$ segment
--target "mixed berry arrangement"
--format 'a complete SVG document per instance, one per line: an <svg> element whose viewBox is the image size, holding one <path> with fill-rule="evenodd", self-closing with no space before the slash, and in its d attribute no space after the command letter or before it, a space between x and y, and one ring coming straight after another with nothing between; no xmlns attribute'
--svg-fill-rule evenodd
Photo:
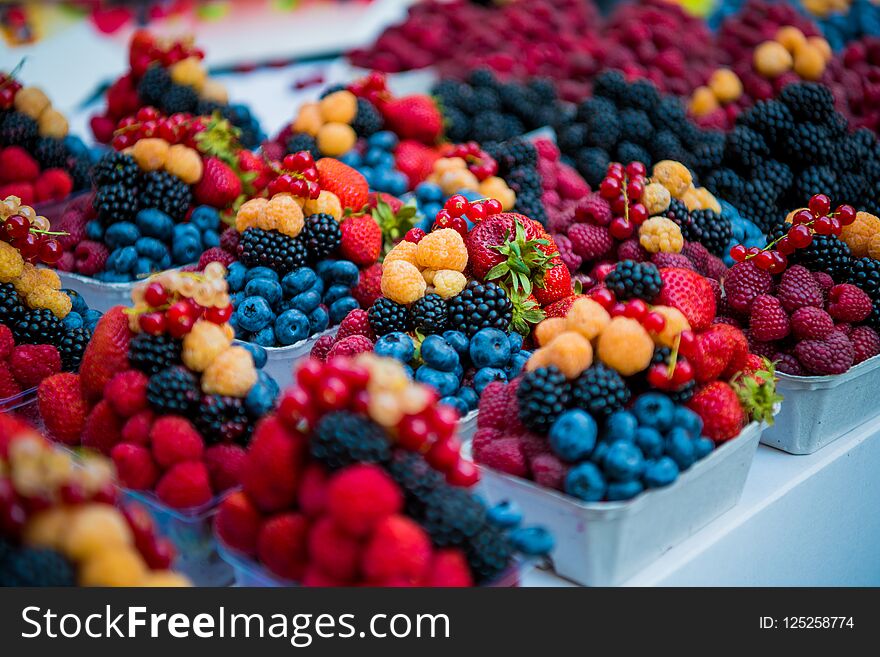
<svg viewBox="0 0 880 657"><path fill-rule="evenodd" d="M113 469L107 460L97 456L75 456L53 444L11 414L0 414L0 558L0 586L14 587L111 586L188 586L190 581L170 570L176 552L169 541L158 534L149 515L136 505L120 505L113 479Z"/></svg>
<svg viewBox="0 0 880 657"><path fill-rule="evenodd" d="M468 586L491 583L515 566L516 554L539 556L552 549L552 539L543 529L518 527L522 518L509 506L487 508L471 491L479 476L474 465L460 456L455 432L457 413L437 402L437 394L428 387L412 383L400 362L367 354L355 358L336 358L326 364L313 359L304 361L295 372L296 384L281 395L277 412L260 420L242 468L243 489L225 498L216 517L216 533L226 546L256 561L280 581L308 586Z"/></svg>

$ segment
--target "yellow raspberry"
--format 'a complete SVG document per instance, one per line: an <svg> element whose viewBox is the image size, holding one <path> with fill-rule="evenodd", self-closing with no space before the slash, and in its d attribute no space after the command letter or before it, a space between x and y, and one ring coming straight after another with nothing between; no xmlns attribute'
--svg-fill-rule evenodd
<svg viewBox="0 0 880 657"><path fill-rule="evenodd" d="M304 225L304 218L302 209L290 194L276 194L268 203L260 220L257 225L264 230L275 230L291 237L298 237Z"/></svg>
<svg viewBox="0 0 880 657"><path fill-rule="evenodd" d="M762 75L769 78L776 78L791 69L793 62L792 54L781 44L775 41L765 41L756 47L753 54L753 67Z"/></svg>
<svg viewBox="0 0 880 657"><path fill-rule="evenodd" d="M479 187L479 181L473 173L466 169L445 172L439 175L437 183L443 190L445 194L450 195L460 190L469 190L476 191Z"/></svg>
<svg viewBox="0 0 880 657"><path fill-rule="evenodd" d="M131 530L122 515L115 507L104 504L89 504L78 508L70 514L70 521L63 542L63 550L66 555L75 560L84 560L107 549L122 548L133 544L133 536Z"/></svg>
<svg viewBox="0 0 880 657"><path fill-rule="evenodd" d="M663 160L654 165L652 174L654 182L658 182L668 189L670 193L673 197L678 198L691 186L693 181L691 173L682 163L670 160Z"/></svg>
<svg viewBox="0 0 880 657"><path fill-rule="evenodd" d="M434 292L438 294L444 299L448 299L460 293L466 286L467 280L464 274L458 271L452 270L438 270L433 273L432 282Z"/></svg>
<svg viewBox="0 0 880 657"><path fill-rule="evenodd" d="M795 52L793 68L795 72L803 79L811 81L816 81L820 79L824 73L826 62L825 58L821 50L811 45L805 44Z"/></svg>
<svg viewBox="0 0 880 657"><path fill-rule="evenodd" d="M202 372L223 352L228 348L231 342L227 334L220 325L204 320L199 320L183 340L182 351L182 361L190 369L196 372Z"/></svg>
<svg viewBox="0 0 880 657"><path fill-rule="evenodd" d="M465 169L467 168L467 162L462 158L455 157L451 158L440 158L434 162L433 172L438 175L442 175L443 173Z"/></svg>
<svg viewBox="0 0 880 657"><path fill-rule="evenodd" d="M807 44L817 49L821 53L826 64L833 58L833 52L827 40L819 36L812 36L807 38Z"/></svg>
<svg viewBox="0 0 880 657"><path fill-rule="evenodd" d="M689 101L688 106L689 111L693 116L698 117L706 116L719 108L718 100L712 90L707 86L700 86L694 90Z"/></svg>
<svg viewBox="0 0 880 657"><path fill-rule="evenodd" d="M170 174L175 176L188 185L192 185L196 184L201 180L203 173L203 163L202 159L197 151L182 144L177 144L170 147L167 158L165 162L165 170Z"/></svg>
<svg viewBox="0 0 880 657"><path fill-rule="evenodd" d="M649 216L660 214L667 210L671 201L671 194L661 183L649 183L645 187L641 201L644 204Z"/></svg>
<svg viewBox="0 0 880 657"><path fill-rule="evenodd" d="M550 353L546 347L541 347L534 351L527 362L525 368L528 371L533 371L537 369L549 366L554 364L551 360Z"/></svg>
<svg viewBox="0 0 880 657"><path fill-rule="evenodd" d="M254 198L242 204L236 214L235 225L237 232L243 232L249 228L256 227L268 204L268 200L264 198Z"/></svg>
<svg viewBox="0 0 880 657"><path fill-rule="evenodd" d="M65 318L72 310L72 302L69 296L60 290L56 290L42 284L33 289L26 297L27 305L33 309L48 309L56 316L61 319Z"/></svg>
<svg viewBox="0 0 880 657"><path fill-rule="evenodd" d="M51 107L51 103L47 95L39 88L30 86L22 88L15 94L14 101L14 106L16 110L35 120L39 118L43 112Z"/></svg>
<svg viewBox="0 0 880 657"><path fill-rule="evenodd" d="M150 172L158 171L164 167L168 157L170 148L168 142L163 139L157 138L144 138L135 143L131 150L131 155L135 160L143 171Z"/></svg>
<svg viewBox="0 0 880 657"><path fill-rule="evenodd" d="M512 210L516 201L516 194L501 177L491 176L482 181L479 186L479 194L484 198L494 198L500 202L504 211Z"/></svg>
<svg viewBox="0 0 880 657"><path fill-rule="evenodd" d="M177 84L191 87L197 91L201 91L207 79L207 74L202 65L201 61L195 57L188 57L172 65L169 70L172 80Z"/></svg>
<svg viewBox="0 0 880 657"><path fill-rule="evenodd" d="M39 134L43 137L62 139L66 137L69 131L69 124L66 118L62 113L55 109L50 107L41 114L37 121Z"/></svg>
<svg viewBox="0 0 880 657"><path fill-rule="evenodd" d="M298 114L291 126L292 132L304 132L315 138L324 122L322 118L318 103L311 102L302 105Z"/></svg>
<svg viewBox="0 0 880 657"><path fill-rule="evenodd" d="M218 81L209 78L205 81L200 95L202 99L216 102L222 104L228 104L228 92L225 86Z"/></svg>
<svg viewBox="0 0 880 657"><path fill-rule="evenodd" d="M556 336L567 330L566 318L556 317L545 319L535 326L533 335L538 345L543 347L550 343Z"/></svg>
<svg viewBox="0 0 880 657"><path fill-rule="evenodd" d="M659 216L649 218L639 227L639 241L643 248L652 253L662 252L671 253L677 253L682 250L684 242L680 227L675 222L665 217Z"/></svg>
<svg viewBox="0 0 880 657"><path fill-rule="evenodd" d="M208 367L204 370L201 383L203 392L207 394L216 394L241 398L245 397L257 381L257 372L250 352L243 347L231 346L220 353Z"/></svg>
<svg viewBox="0 0 880 657"><path fill-rule="evenodd" d="M143 576L138 584L139 587L180 588L192 586L192 582L185 576L174 572L165 570L167 571L147 571Z"/></svg>
<svg viewBox="0 0 880 657"><path fill-rule="evenodd" d="M407 304L414 302L424 296L427 286L418 268L402 259L383 265L381 281L381 290L384 296L398 303Z"/></svg>
<svg viewBox="0 0 880 657"><path fill-rule="evenodd" d="M610 315L598 302L588 298L582 298L574 302L565 319L565 323L568 330L576 331L589 340L596 338L610 322Z"/></svg>
<svg viewBox="0 0 880 657"><path fill-rule="evenodd" d="M880 218L867 212L859 211L856 215L855 221L848 226L843 226L840 238L849 247L853 257L860 258L867 256L869 252L869 245L874 235L880 233Z"/></svg>
<svg viewBox="0 0 880 657"><path fill-rule="evenodd" d="M773 38L788 51L793 54L800 48L808 43L802 31L794 26L786 25L779 28Z"/></svg>
<svg viewBox="0 0 880 657"><path fill-rule="evenodd" d="M445 228L428 233L416 244L418 265L425 268L438 269L450 269L462 272L466 267L468 258L467 249L461 234L451 228Z"/></svg>
<svg viewBox="0 0 880 657"><path fill-rule="evenodd" d="M743 88L742 83L737 75L732 70L725 68L719 68L714 71L709 78L708 85L717 99L724 104L733 102L739 99L743 92Z"/></svg>
<svg viewBox="0 0 880 657"><path fill-rule="evenodd" d="M341 90L330 94L321 99L319 103L319 107L322 119L326 122L337 122L346 124L350 124L355 118L357 113L357 97L349 91L345 90Z"/></svg>
<svg viewBox="0 0 880 657"><path fill-rule="evenodd" d="M563 331L551 340L544 348L551 363L557 366L568 379L574 379L593 363L593 349L589 340L576 331Z"/></svg>
<svg viewBox="0 0 880 657"><path fill-rule="evenodd" d="M436 274L438 270L430 269L422 269L422 275L425 281L428 285L432 285Z"/></svg>
<svg viewBox="0 0 880 657"><path fill-rule="evenodd" d="M41 276L37 273L37 269L30 263L24 263L22 271L19 277L12 281L12 283L18 293L25 297L42 284Z"/></svg>
<svg viewBox="0 0 880 657"><path fill-rule="evenodd" d="M721 212L720 204L714 196L706 188L702 188L691 187L682 194L680 199L690 211L697 210L710 209L717 213Z"/></svg>
<svg viewBox="0 0 880 657"><path fill-rule="evenodd" d="M342 155L349 151L355 146L357 139L357 135L350 125L344 123L334 122L323 124L319 130L316 138L319 150L326 156L337 157Z"/></svg>
<svg viewBox="0 0 880 657"><path fill-rule="evenodd" d="M664 317L666 321L663 331L651 335L657 344L671 348L674 344L675 337L685 330L690 330L690 326L686 317L677 308L666 306L654 306L651 310Z"/></svg>
<svg viewBox="0 0 880 657"><path fill-rule="evenodd" d="M417 244L404 240L394 246L387 254L383 262L385 264L398 260L406 261L415 266L419 266L417 255Z"/></svg>
<svg viewBox="0 0 880 657"><path fill-rule="evenodd" d="M305 215L309 215L322 213L331 215L336 221L341 221L343 214L341 203L337 195L327 190L321 190L317 199L309 199L305 200L303 210Z"/></svg>
<svg viewBox="0 0 880 657"><path fill-rule="evenodd" d="M25 544L33 546L51 548L57 550L61 548L70 522L70 507L58 506L38 513L30 518L24 530L23 538Z"/></svg>
<svg viewBox="0 0 880 657"><path fill-rule="evenodd" d="M128 587L139 586L148 570L140 554L131 547L123 548L108 548L86 560L79 567L79 585L84 586L109 587Z"/></svg>
<svg viewBox="0 0 880 657"><path fill-rule="evenodd" d="M867 254L869 258L880 260L880 232L871 237L871 239L868 244L868 249Z"/></svg>
<svg viewBox="0 0 880 657"><path fill-rule="evenodd" d="M396 426L400 421L404 414L402 407L396 395L390 392L381 392L370 395L368 403L368 414L372 420L384 427L390 428Z"/></svg>
<svg viewBox="0 0 880 657"><path fill-rule="evenodd" d="M611 319L609 324L603 331L599 337L597 347L597 357L604 363L624 376L631 376L647 368L650 364L654 351L654 342L640 323L633 319L619 316Z"/></svg>
<svg viewBox="0 0 880 657"><path fill-rule="evenodd" d="M19 252L19 251L6 242L0 240L0 282L7 283L11 282L21 276L24 266L24 261Z"/></svg>
<svg viewBox="0 0 880 657"><path fill-rule="evenodd" d="M62 286L60 278L54 270L46 268L37 268L37 272L40 277L43 284L55 290L60 290Z"/></svg>

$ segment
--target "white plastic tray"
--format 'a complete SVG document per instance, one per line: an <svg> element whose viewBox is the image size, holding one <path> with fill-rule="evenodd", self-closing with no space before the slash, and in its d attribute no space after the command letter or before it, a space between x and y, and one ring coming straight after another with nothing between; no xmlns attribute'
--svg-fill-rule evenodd
<svg viewBox="0 0 880 657"><path fill-rule="evenodd" d="M474 409L460 419L458 423L458 430L457 435L459 440L462 444L469 443L472 439L477 430L478 409Z"/></svg>
<svg viewBox="0 0 880 657"><path fill-rule="evenodd" d="M132 290L141 281L121 282L112 283L99 281L93 278L70 272L57 271L63 288L73 289L81 295L90 308L105 313L111 308L118 305L130 306Z"/></svg>
<svg viewBox="0 0 880 657"><path fill-rule="evenodd" d="M297 361L308 357L314 345L318 339L326 335L335 336L339 326L334 326L292 345L281 347L265 347L267 354L267 362L263 369L268 374L278 383L281 390L283 390L294 382L293 370Z"/></svg>
<svg viewBox="0 0 880 657"><path fill-rule="evenodd" d="M630 501L587 503L516 477L481 468L480 491L491 505L508 499L516 501L523 511L525 524L538 524L547 528L555 537L557 547L551 556L556 573L578 583L591 586L607 586L619 584L734 506L740 498L764 425L752 422L734 439L722 445L679 477L671 486L646 492Z"/></svg>

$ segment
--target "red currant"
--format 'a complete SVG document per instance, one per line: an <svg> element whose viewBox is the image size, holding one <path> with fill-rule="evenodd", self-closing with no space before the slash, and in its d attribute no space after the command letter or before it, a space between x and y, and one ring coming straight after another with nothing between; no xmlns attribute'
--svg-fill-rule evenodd
<svg viewBox="0 0 880 657"><path fill-rule="evenodd" d="M808 226L799 223L791 228L788 233L788 237L794 247L798 249L807 247L813 241L812 233Z"/></svg>
<svg viewBox="0 0 880 657"><path fill-rule="evenodd" d="M623 180L625 173L625 169L622 163L614 162L610 163L606 171L606 177L615 179L619 181Z"/></svg>
<svg viewBox="0 0 880 657"><path fill-rule="evenodd" d="M501 202L493 198L491 198L486 200L484 204L488 215L495 215L501 213L503 209Z"/></svg>
<svg viewBox="0 0 880 657"><path fill-rule="evenodd" d="M290 387L284 392L279 400L277 415L289 430L301 430L300 422L305 421L310 427L316 418L315 404L306 390L301 385L295 385Z"/></svg>
<svg viewBox="0 0 880 657"><path fill-rule="evenodd" d="M450 471L456 464L460 458L460 443L455 437L435 441L431 446L425 456L426 461L433 467L442 472Z"/></svg>
<svg viewBox="0 0 880 657"><path fill-rule="evenodd" d="M817 235L830 235L833 229L831 218L827 216L821 216L816 218L813 224L813 229Z"/></svg>
<svg viewBox="0 0 880 657"><path fill-rule="evenodd" d="M772 255L770 251L762 251L754 257L755 265L760 269L765 270L769 270L774 260Z"/></svg>
<svg viewBox="0 0 880 657"><path fill-rule="evenodd" d="M633 224L632 224L622 217L615 217L609 225L609 233L617 240L622 241L628 239L633 234L634 228Z"/></svg>
<svg viewBox="0 0 880 657"><path fill-rule="evenodd" d="M318 182L319 176L317 169L314 167L310 167L301 172L303 177L310 182Z"/></svg>
<svg viewBox="0 0 880 657"><path fill-rule="evenodd" d="M418 227L414 227L407 232L404 237L404 240L410 242L418 244L422 238L426 235L425 231Z"/></svg>
<svg viewBox="0 0 880 657"><path fill-rule="evenodd" d="M747 252L747 255L751 257L757 256L761 251L762 250L758 247L754 246L749 248Z"/></svg>
<svg viewBox="0 0 880 657"><path fill-rule="evenodd" d="M405 449L413 451L419 451L427 440L431 432L427 422L421 415L406 415L400 422L397 427L398 431L398 444Z"/></svg>
<svg viewBox="0 0 880 657"><path fill-rule="evenodd" d="M225 306L219 307L211 307L206 309L204 316L206 320L216 324L223 324L229 321L233 313L233 307L230 303Z"/></svg>
<svg viewBox="0 0 880 657"><path fill-rule="evenodd" d="M647 376L647 381L653 388L663 390L667 389L669 385L668 372L668 367L664 364L655 364L649 368Z"/></svg>
<svg viewBox="0 0 880 657"><path fill-rule="evenodd" d="M850 225L855 221L857 214L855 209L853 206L844 204L837 207L834 214L836 218L840 221L841 225L846 226Z"/></svg>
<svg viewBox="0 0 880 657"><path fill-rule="evenodd" d="M816 194L810 198L808 206L810 211L817 217L822 217L828 214L831 208L831 202L828 196L824 194Z"/></svg>
<svg viewBox="0 0 880 657"><path fill-rule="evenodd" d="M444 209L448 212L451 217L459 217L467 211L468 201L462 194L455 194L448 199L444 205Z"/></svg>
<svg viewBox="0 0 880 657"><path fill-rule="evenodd" d="M326 411L331 411L343 409L347 406L351 398L351 390L346 382L341 378L337 376L328 376L320 382L316 390L316 401L320 408Z"/></svg>
<svg viewBox="0 0 880 657"><path fill-rule="evenodd" d="M30 230L30 223L23 215L13 215L7 218L3 226L7 238L16 240L22 238L28 234Z"/></svg>
<svg viewBox="0 0 880 657"><path fill-rule="evenodd" d="M592 273L599 282L603 282L606 277L615 267L617 263L609 262L603 262L596 265Z"/></svg>
<svg viewBox="0 0 880 657"><path fill-rule="evenodd" d="M831 217L830 224L831 222L831 233L836 236L839 236L842 232L842 226L840 220L836 217Z"/></svg>
<svg viewBox="0 0 880 657"><path fill-rule="evenodd" d="M136 119L141 122L151 121L155 121L161 117L160 112L155 108L151 106L147 106L139 108L136 114Z"/></svg>
<svg viewBox="0 0 880 657"><path fill-rule="evenodd" d="M623 316L626 310L626 305L621 302L617 302L610 308L608 312L612 317Z"/></svg>
<svg viewBox="0 0 880 657"><path fill-rule="evenodd" d="M308 182L307 185L308 193L308 197L313 200L317 199L319 197L321 190L319 184L315 182Z"/></svg>
<svg viewBox="0 0 880 657"><path fill-rule="evenodd" d="M288 157L291 158L289 168L294 171L299 171L301 172L309 168L314 167L314 160L311 154L307 151L300 151L285 157L285 164L287 167Z"/></svg>
<svg viewBox="0 0 880 657"><path fill-rule="evenodd" d="M635 299L628 302L625 307L623 314L626 317L640 321L645 317L648 312L648 306L642 299Z"/></svg>
<svg viewBox="0 0 880 657"><path fill-rule="evenodd" d="M785 255L778 251L771 251L772 262L769 268L770 273L775 274L779 274L785 271L788 263L787 258Z"/></svg>
<svg viewBox="0 0 880 657"><path fill-rule="evenodd" d="M607 177L601 181L599 190L601 197L607 200L611 200L617 197L621 192L622 188L621 181L616 178Z"/></svg>
<svg viewBox="0 0 880 657"><path fill-rule="evenodd" d="M745 259L747 254L747 250L745 246L741 244L737 244L730 249L730 255L732 259L736 262L743 262Z"/></svg>
<svg viewBox="0 0 880 657"><path fill-rule="evenodd" d="M454 486L467 488L476 484L479 480L479 472L475 465L470 461L466 459L459 459L453 468L446 473L446 479L449 484Z"/></svg>
<svg viewBox="0 0 880 657"><path fill-rule="evenodd" d="M809 210L803 209L798 211L793 215L792 219L792 223L796 225L801 224L806 224L812 222L814 218L813 214Z"/></svg>
<svg viewBox="0 0 880 657"><path fill-rule="evenodd" d="M51 265L56 263L63 256L63 248L57 240L53 239L47 239L42 244L39 251L39 259L45 263Z"/></svg>
<svg viewBox="0 0 880 657"><path fill-rule="evenodd" d="M174 338L182 338L192 330L196 320L192 316L184 315L173 321L168 318L167 317L168 331Z"/></svg>
<svg viewBox="0 0 880 657"><path fill-rule="evenodd" d="M625 197L621 194L619 197L611 201L611 209L614 214L622 217L625 214L627 205Z"/></svg>
<svg viewBox="0 0 880 657"><path fill-rule="evenodd" d="M642 325L648 332L659 333L663 331L666 325L666 320L664 316L656 312L648 312L641 321Z"/></svg>
<svg viewBox="0 0 880 657"><path fill-rule="evenodd" d="M687 360L679 359L676 363L675 368L672 374L672 382L678 387L692 380L694 376L693 367Z"/></svg>
<svg viewBox="0 0 880 657"><path fill-rule="evenodd" d="M168 292L162 284L158 282L153 282L147 286L144 292L144 299L150 307L156 308L164 305L168 302L169 296Z"/></svg>
<svg viewBox="0 0 880 657"><path fill-rule="evenodd" d="M629 220L638 225L642 224L648 217L648 213L646 207L641 203L634 203L629 210Z"/></svg>
<svg viewBox="0 0 880 657"><path fill-rule="evenodd" d="M636 200L640 199L644 191L644 184L637 180L630 180L627 185L626 192L628 199L632 200Z"/></svg>
<svg viewBox="0 0 880 657"><path fill-rule="evenodd" d="M449 222L452 218L449 212L445 209L441 209L435 216L435 220L432 229L437 229L437 227L443 228L448 227Z"/></svg>
<svg viewBox="0 0 880 657"><path fill-rule="evenodd" d="M164 333L167 327L166 318L164 314L160 312L152 312L140 315L138 322L141 329L143 332L153 335L159 335Z"/></svg>
<svg viewBox="0 0 880 657"><path fill-rule="evenodd" d="M615 297L612 291L607 288L600 288L591 293L591 298L607 310L615 304Z"/></svg>
<svg viewBox="0 0 880 657"><path fill-rule="evenodd" d="M470 203L466 213L468 218L474 222L478 222L486 218L487 214L485 205L481 202L477 201L478 202Z"/></svg>
<svg viewBox="0 0 880 657"><path fill-rule="evenodd" d="M22 257L26 260L34 258L37 256L40 246L40 241L34 233L29 232L21 238L16 240L12 243L14 247L18 249Z"/></svg>
<svg viewBox="0 0 880 657"><path fill-rule="evenodd" d="M626 168L626 172L628 176L633 177L638 177L645 176L647 172L646 167L642 162L634 161L627 164Z"/></svg>

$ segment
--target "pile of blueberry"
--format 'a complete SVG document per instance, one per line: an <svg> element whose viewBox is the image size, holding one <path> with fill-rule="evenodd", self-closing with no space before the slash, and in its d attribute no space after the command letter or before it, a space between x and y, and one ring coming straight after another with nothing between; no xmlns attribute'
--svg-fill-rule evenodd
<svg viewBox="0 0 880 657"><path fill-rule="evenodd" d="M346 260L323 260L315 267L301 267L280 277L276 271L267 267L248 268L240 262L234 262L228 267L227 281L235 310L229 322L235 329L237 339L254 343L263 347L280 347L292 345L336 325L352 310L359 307L350 292L360 279L356 264Z"/></svg>
<svg viewBox="0 0 880 657"><path fill-rule="evenodd" d="M412 372L415 380L434 387L441 396L440 402L455 407L462 416L477 408L479 397L487 385L493 381L507 382L519 375L532 352L523 349L523 337L517 333L509 334L496 328L482 328L469 339L463 332L451 330L425 337L416 354L416 343L410 335L400 332L389 333L379 338L374 347L374 352L379 355L392 357L404 363Z"/></svg>
<svg viewBox="0 0 880 657"><path fill-rule="evenodd" d="M396 168L394 151L398 143L398 137L391 131L383 130L373 134L366 139L366 147L363 151L354 149L340 157L340 160L361 172L366 179L371 190L387 193L398 197L404 194L408 189L408 177Z"/></svg>

